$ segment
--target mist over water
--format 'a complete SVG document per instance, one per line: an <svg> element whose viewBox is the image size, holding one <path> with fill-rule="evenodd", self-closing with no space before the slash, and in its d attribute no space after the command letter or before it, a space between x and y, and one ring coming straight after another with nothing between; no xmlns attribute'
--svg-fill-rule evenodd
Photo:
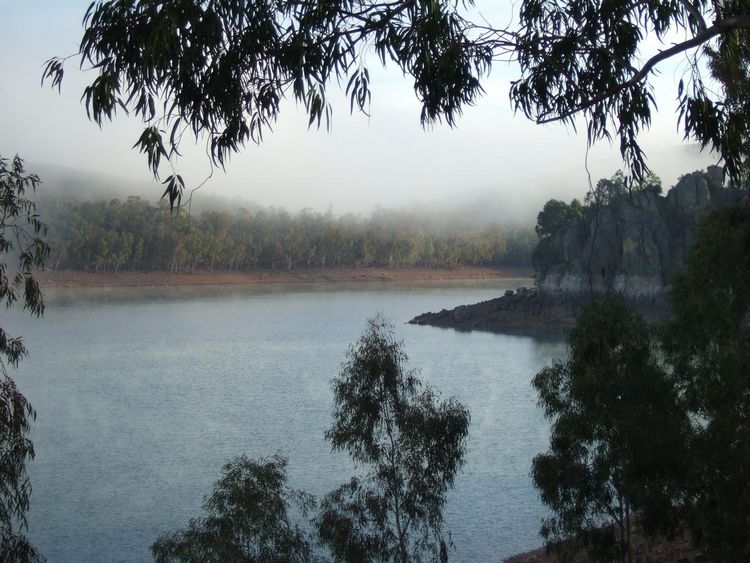
<svg viewBox="0 0 750 563"><path fill-rule="evenodd" d="M456 545L451 562L493 561L540 544L536 533L544 512L528 475L532 456L546 449L548 432L529 380L553 358L565 354L560 337L465 333L403 324L417 313L490 298L529 280L504 281L427 284L385 284L63 291L49 293L47 314L40 322L15 314L11 327L24 336L32 353L18 375L19 386L40 413L32 431L38 458L31 464L32 492L30 538L50 562L149 561L148 547L158 534L185 526L190 518L199 516L201 501L218 478L221 465L235 455L266 456L278 453L289 457L289 484L319 496L351 477L354 469L346 456L331 453L322 435L330 423L331 395L328 382L337 374L347 348L363 330L366 318L379 311L393 320L413 366L446 397L455 395L468 406L472 416L466 464L446 507L447 526Z"/></svg>

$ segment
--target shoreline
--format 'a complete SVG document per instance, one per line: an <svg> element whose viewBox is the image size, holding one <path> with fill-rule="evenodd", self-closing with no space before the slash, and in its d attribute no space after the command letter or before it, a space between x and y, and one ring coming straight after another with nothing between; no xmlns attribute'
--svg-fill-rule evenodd
<svg viewBox="0 0 750 563"><path fill-rule="evenodd" d="M428 312L418 315L409 321L410 324L427 325L458 330L476 330L505 333L513 332L540 331L563 334L574 327L580 310L594 302L600 296L596 294L566 294L562 292L546 292L535 287L529 288L521 287L517 291L509 290L502 296L482 302L468 305L461 305L450 310L445 309L435 312ZM642 316L647 323L654 325L669 317L671 312L670 303L663 293L646 296L625 298L628 305Z"/></svg>
<svg viewBox="0 0 750 563"><path fill-rule="evenodd" d="M423 268L401 269L377 268L332 268L289 271L269 270L256 270L244 272L202 271L179 273L152 271L98 272L64 271L43 271L35 275L43 289L63 288L156 287L216 285L242 285L265 284L306 283L398 282L425 282L514 279L529 278L533 275L531 269L520 267L504 267L500 268L463 266L454 268Z"/></svg>
<svg viewBox="0 0 750 563"><path fill-rule="evenodd" d="M659 536L655 538L649 538L643 534L641 530L635 530L632 537L632 547L635 561L645 561L659 563L677 562L686 563L696 563L704 560L703 555L700 550L694 547L686 533L679 533L670 538ZM503 563L559 563L559 559L552 553L548 553L544 546L524 552L516 554L503 559ZM576 563L593 563L593 561L584 550L574 555L572 560Z"/></svg>

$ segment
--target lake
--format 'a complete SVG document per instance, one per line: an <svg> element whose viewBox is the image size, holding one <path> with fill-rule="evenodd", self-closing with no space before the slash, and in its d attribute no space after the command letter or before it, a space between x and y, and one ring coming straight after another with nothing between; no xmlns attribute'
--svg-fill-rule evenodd
<svg viewBox="0 0 750 563"><path fill-rule="evenodd" d="M330 380L337 374L347 349L363 331L366 319L378 312L392 320L413 366L446 397L455 396L469 408L472 418L465 466L451 492L445 515L455 548L449 560L457 562L499 561L504 557L542 544L537 531L545 512L528 476L532 457L547 448L548 429L530 382L535 372L566 352L561 336L526 336L457 331L404 324L419 313L493 298L530 280L423 283L419 284L382 283L302 285L59 290L47 292L47 314L38 320L16 313L4 314L3 328L23 336L31 353L22 363L16 379L38 413L32 436L38 456L31 466L32 493L29 536L49 562L151 562L149 547L159 533L183 527L191 517L200 516L202 498L210 492L226 460L241 454L256 457L280 453L289 459L289 486L320 496L347 480L355 470L345 455L331 452L323 436L331 421Z"/></svg>

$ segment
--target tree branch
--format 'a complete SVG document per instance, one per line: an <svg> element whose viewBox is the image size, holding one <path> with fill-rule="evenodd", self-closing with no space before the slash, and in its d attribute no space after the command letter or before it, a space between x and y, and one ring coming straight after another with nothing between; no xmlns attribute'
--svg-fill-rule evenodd
<svg viewBox="0 0 750 563"><path fill-rule="evenodd" d="M628 80L598 95L584 101L572 109L553 117L543 117L536 120L537 124L544 124L564 120L633 86L643 80L657 64L680 53L699 46L717 36L735 29L750 29L750 16L740 15L730 17L715 23L710 27L699 33L692 38L684 42L676 44L670 48L660 52L649 59L641 69Z"/></svg>
<svg viewBox="0 0 750 563"><path fill-rule="evenodd" d="M698 9L688 0L680 0L680 2L688 13L691 15L699 26L702 33L707 30L707 26L703 17Z"/></svg>

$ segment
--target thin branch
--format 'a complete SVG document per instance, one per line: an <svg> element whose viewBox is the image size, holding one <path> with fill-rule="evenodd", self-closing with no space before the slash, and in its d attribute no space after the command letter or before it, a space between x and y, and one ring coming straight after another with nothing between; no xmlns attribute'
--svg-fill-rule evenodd
<svg viewBox="0 0 750 563"><path fill-rule="evenodd" d="M644 79L657 64L680 53L699 46L717 36L735 29L750 29L750 16L741 15L731 17L716 23L694 37L684 42L676 44L670 48L662 51L648 60L640 70L628 80L600 94L582 102L572 109L553 117L543 117L536 120L537 124L545 124L565 120L576 114L593 106L635 85Z"/></svg>

